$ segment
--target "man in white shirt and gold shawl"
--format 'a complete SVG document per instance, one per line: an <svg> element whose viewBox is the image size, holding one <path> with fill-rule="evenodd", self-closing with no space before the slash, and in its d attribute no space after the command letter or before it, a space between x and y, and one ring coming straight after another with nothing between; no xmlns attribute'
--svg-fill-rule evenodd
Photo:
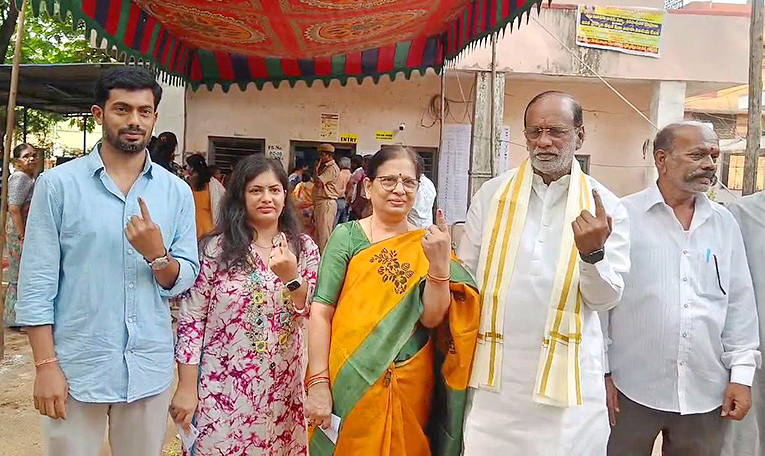
<svg viewBox="0 0 765 456"><path fill-rule="evenodd" d="M629 226L626 212L619 199L598 182L583 173L573 154L582 147L585 137L582 108L572 96L561 92L545 92L535 97L526 108L523 126L530 157L517 168L485 183L473 198L458 255L475 276L483 297L479 337L471 380L471 403L465 423L464 456L505 455L544 456L605 456L609 430L605 398L602 334L597 312L610 309L619 303L623 288L622 275L629 271Z"/></svg>

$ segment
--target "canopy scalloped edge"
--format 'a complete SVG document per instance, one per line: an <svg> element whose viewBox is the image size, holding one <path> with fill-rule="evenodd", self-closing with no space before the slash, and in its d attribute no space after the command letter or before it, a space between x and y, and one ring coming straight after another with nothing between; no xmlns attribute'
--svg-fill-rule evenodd
<svg viewBox="0 0 765 456"><path fill-rule="evenodd" d="M415 70L422 76L430 67L440 74L444 64L458 60L462 54L484 44L493 35L505 34L508 25L511 32L516 21L521 26L524 14L528 23L532 8L536 5L538 13L544 0L474 0L453 20L448 29L439 35L400 42L386 47L326 58L323 66L332 68L324 74L316 74L317 59L284 59L249 57L188 47L174 38L158 21L151 19L151 26L143 26L139 33L130 15L145 14L130 0L110 0L109 22L103 23L83 10L83 0L30 0L33 12L38 16L44 7L49 15L56 15L65 21L70 20L75 31L81 22L85 24L85 36L90 37L95 32L99 44L106 40L108 49L116 49L118 61L141 63L154 71L162 81L175 85L186 83L195 91L203 85L211 91L217 83L227 93L236 84L243 92L252 82L259 91L269 82L277 89L283 81L293 87L302 79L309 87L319 80L327 88L334 79L344 87L351 78L361 84L367 77L377 83L384 74L394 81L401 73L407 80ZM362 54L369 52L378 57L370 68L367 58L362 66ZM381 49L388 55L395 55L396 59L383 65L380 61ZM16 0L16 4L19 8L23 0ZM221 64L228 70L221 71Z"/></svg>

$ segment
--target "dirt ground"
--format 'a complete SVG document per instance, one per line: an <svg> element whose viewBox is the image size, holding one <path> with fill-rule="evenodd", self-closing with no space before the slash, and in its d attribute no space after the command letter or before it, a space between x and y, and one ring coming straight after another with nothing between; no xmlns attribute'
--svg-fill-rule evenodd
<svg viewBox="0 0 765 456"><path fill-rule="evenodd" d="M0 365L0 446L2 456L36 456L44 454L42 443L42 433L39 413L33 408L32 397L34 370L32 353L25 335L13 330L6 330L5 356ZM180 456L180 443L176 436L175 426L168 420L167 439L163 456ZM105 456L110 455L109 447L105 444L100 455Z"/></svg>

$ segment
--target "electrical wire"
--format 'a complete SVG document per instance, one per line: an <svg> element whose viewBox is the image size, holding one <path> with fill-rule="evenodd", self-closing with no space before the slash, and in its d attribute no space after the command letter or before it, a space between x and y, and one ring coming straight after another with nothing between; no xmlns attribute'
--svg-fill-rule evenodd
<svg viewBox="0 0 765 456"><path fill-rule="evenodd" d="M591 72L613 92L636 112L657 131L660 129L657 126L624 96L578 55L564 43L554 34L533 16L528 16L535 22L560 45L565 49L587 69Z"/></svg>

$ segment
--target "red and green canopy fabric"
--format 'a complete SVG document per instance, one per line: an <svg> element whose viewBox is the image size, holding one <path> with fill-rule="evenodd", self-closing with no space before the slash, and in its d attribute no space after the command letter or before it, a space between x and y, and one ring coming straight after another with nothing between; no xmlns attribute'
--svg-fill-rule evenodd
<svg viewBox="0 0 765 456"><path fill-rule="evenodd" d="M252 81L261 89L267 81L277 85L284 80L293 85L301 79L310 84L318 80L327 84L335 78L344 84L351 77L360 81L369 76L377 81L381 75L388 74L393 78L401 72L407 77L416 70L422 73L428 68L441 69L444 64L472 44L519 21L543 0L31 0L34 12L38 14L42 6L64 18L71 14L74 23L85 22L88 35L93 31L131 58L149 63L168 75L188 82L194 87L219 84L226 90L234 83L244 89Z"/></svg>

